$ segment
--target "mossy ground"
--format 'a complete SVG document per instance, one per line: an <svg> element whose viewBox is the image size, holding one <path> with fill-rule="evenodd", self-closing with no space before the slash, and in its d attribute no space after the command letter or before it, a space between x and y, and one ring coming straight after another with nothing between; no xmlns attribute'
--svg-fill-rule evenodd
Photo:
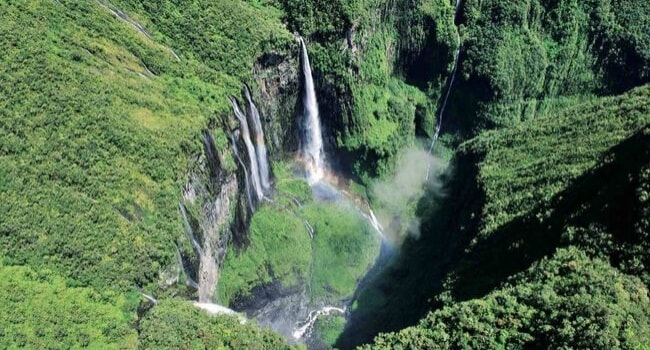
<svg viewBox="0 0 650 350"><path fill-rule="evenodd" d="M253 216L250 229L250 245L239 251L231 251L224 262L219 285L219 301L225 304L250 297L252 289L277 281L285 288L306 287L312 300L339 302L353 293L359 280L371 266L378 252L379 237L351 204L343 202L331 203L317 202L311 198L311 190L306 182L292 174L286 164L278 163L275 170L277 191L273 203L264 204ZM314 229L312 237L307 225Z"/></svg>

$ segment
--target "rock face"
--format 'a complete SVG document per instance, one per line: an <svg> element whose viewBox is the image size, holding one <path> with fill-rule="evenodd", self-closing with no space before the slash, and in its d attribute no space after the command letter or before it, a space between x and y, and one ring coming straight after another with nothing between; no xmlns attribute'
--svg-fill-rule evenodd
<svg viewBox="0 0 650 350"><path fill-rule="evenodd" d="M262 125L266 135L266 140L269 150L269 154L272 159L278 159L284 153L297 151L298 147L296 116L301 107L300 103L299 54L299 46L296 42L295 50L283 54L277 53L268 53L258 59L253 69L254 78L258 88L252 87L251 92L260 110Z"/></svg>
<svg viewBox="0 0 650 350"><path fill-rule="evenodd" d="M188 280L198 282L189 284L198 288L198 300L203 303L211 302L216 291L220 266L225 256L229 241L233 236L237 236L237 219L242 219L236 209L245 198L240 195L238 173L234 171L229 171L222 166L224 156L217 150L212 134L209 130L205 130L203 136L204 154L197 158L193 169L188 176L188 180L183 190L183 201L179 205L181 213L186 223L187 234L193 246L192 253L182 252L180 262Z"/></svg>

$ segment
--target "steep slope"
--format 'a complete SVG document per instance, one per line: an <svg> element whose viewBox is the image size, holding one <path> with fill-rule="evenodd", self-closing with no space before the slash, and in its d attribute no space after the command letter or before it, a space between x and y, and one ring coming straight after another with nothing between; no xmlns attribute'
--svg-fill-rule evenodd
<svg viewBox="0 0 650 350"><path fill-rule="evenodd" d="M558 247L575 246L591 255L610 262L613 267L648 282L648 227L647 176L650 148L648 137L650 86L644 86L621 96L599 99L571 108L558 110L556 114L513 127L487 133L463 145L455 162L456 168L445 197L436 199L438 208L424 214L431 218L423 223L422 238L405 243L402 256L357 301L358 309L353 313L349 328L341 339L341 347L348 347L351 339L361 339L377 331L395 330L414 323L430 309L435 310L459 301L480 298L497 288L511 276L517 274L545 256L552 255ZM439 204L452 199L448 206Z"/></svg>
<svg viewBox="0 0 650 350"><path fill-rule="evenodd" d="M9 345L41 347L40 338L65 346L84 346L137 348L138 342L136 331L139 299L135 291L141 289L169 295L191 295L178 280L181 275L174 246L182 250L192 250L186 238L178 205L187 176L203 153L203 135L215 135L211 149L218 149L225 168L232 165L229 142L223 130L215 128L223 117L231 115L228 96L237 95L245 81L253 81L253 68L264 50L287 56L286 45L294 40L279 21L277 10L240 1L220 1L194 20L195 24L214 22L222 24L200 38L186 37L200 33L172 25L179 22L153 22L178 15L171 3L151 9L134 2L42 0L3 2L0 8L0 79L0 195L0 256L3 273L14 270L13 265L25 265L26 282L18 280L14 289L26 285L25 296L2 294L2 305L15 306L34 319L12 312L2 322ZM64 319L58 326L50 323L61 310L69 310L72 320ZM42 306L39 297L52 301L57 293L63 297L54 304ZM212 39L215 31L230 33L231 38ZM21 333L3 324L25 325ZM40 277L37 284L28 280L33 273ZM231 23L214 20L222 17L234 19ZM196 15L201 8L185 8ZM69 322L83 325L76 328L67 326Z"/></svg>

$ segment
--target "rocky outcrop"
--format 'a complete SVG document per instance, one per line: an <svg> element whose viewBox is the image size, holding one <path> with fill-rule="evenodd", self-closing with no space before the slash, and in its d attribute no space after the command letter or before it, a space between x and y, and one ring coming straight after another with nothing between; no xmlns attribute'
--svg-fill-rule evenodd
<svg viewBox="0 0 650 350"><path fill-rule="evenodd" d="M242 199L240 195L238 174L223 167L224 155L218 151L211 131L205 130L203 134L204 153L197 158L193 168L189 173L187 182L183 189L183 200L179 205L180 211L185 222L185 228L193 249L189 252L181 250L181 257L180 262L189 281L197 281L187 284L194 287L198 287L198 296L199 302L211 302L216 291L220 267L225 255L230 239L238 234L237 218L239 213L236 209Z"/></svg>

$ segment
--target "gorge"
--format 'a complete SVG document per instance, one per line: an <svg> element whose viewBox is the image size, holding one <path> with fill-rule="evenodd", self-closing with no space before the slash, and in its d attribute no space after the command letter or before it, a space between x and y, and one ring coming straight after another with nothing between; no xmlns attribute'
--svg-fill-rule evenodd
<svg viewBox="0 0 650 350"><path fill-rule="evenodd" d="M0 315L0 348L195 349L645 349L650 343L650 199L650 4L644 1L438 0L271 0L249 1L33 0L0 3Z"/></svg>

